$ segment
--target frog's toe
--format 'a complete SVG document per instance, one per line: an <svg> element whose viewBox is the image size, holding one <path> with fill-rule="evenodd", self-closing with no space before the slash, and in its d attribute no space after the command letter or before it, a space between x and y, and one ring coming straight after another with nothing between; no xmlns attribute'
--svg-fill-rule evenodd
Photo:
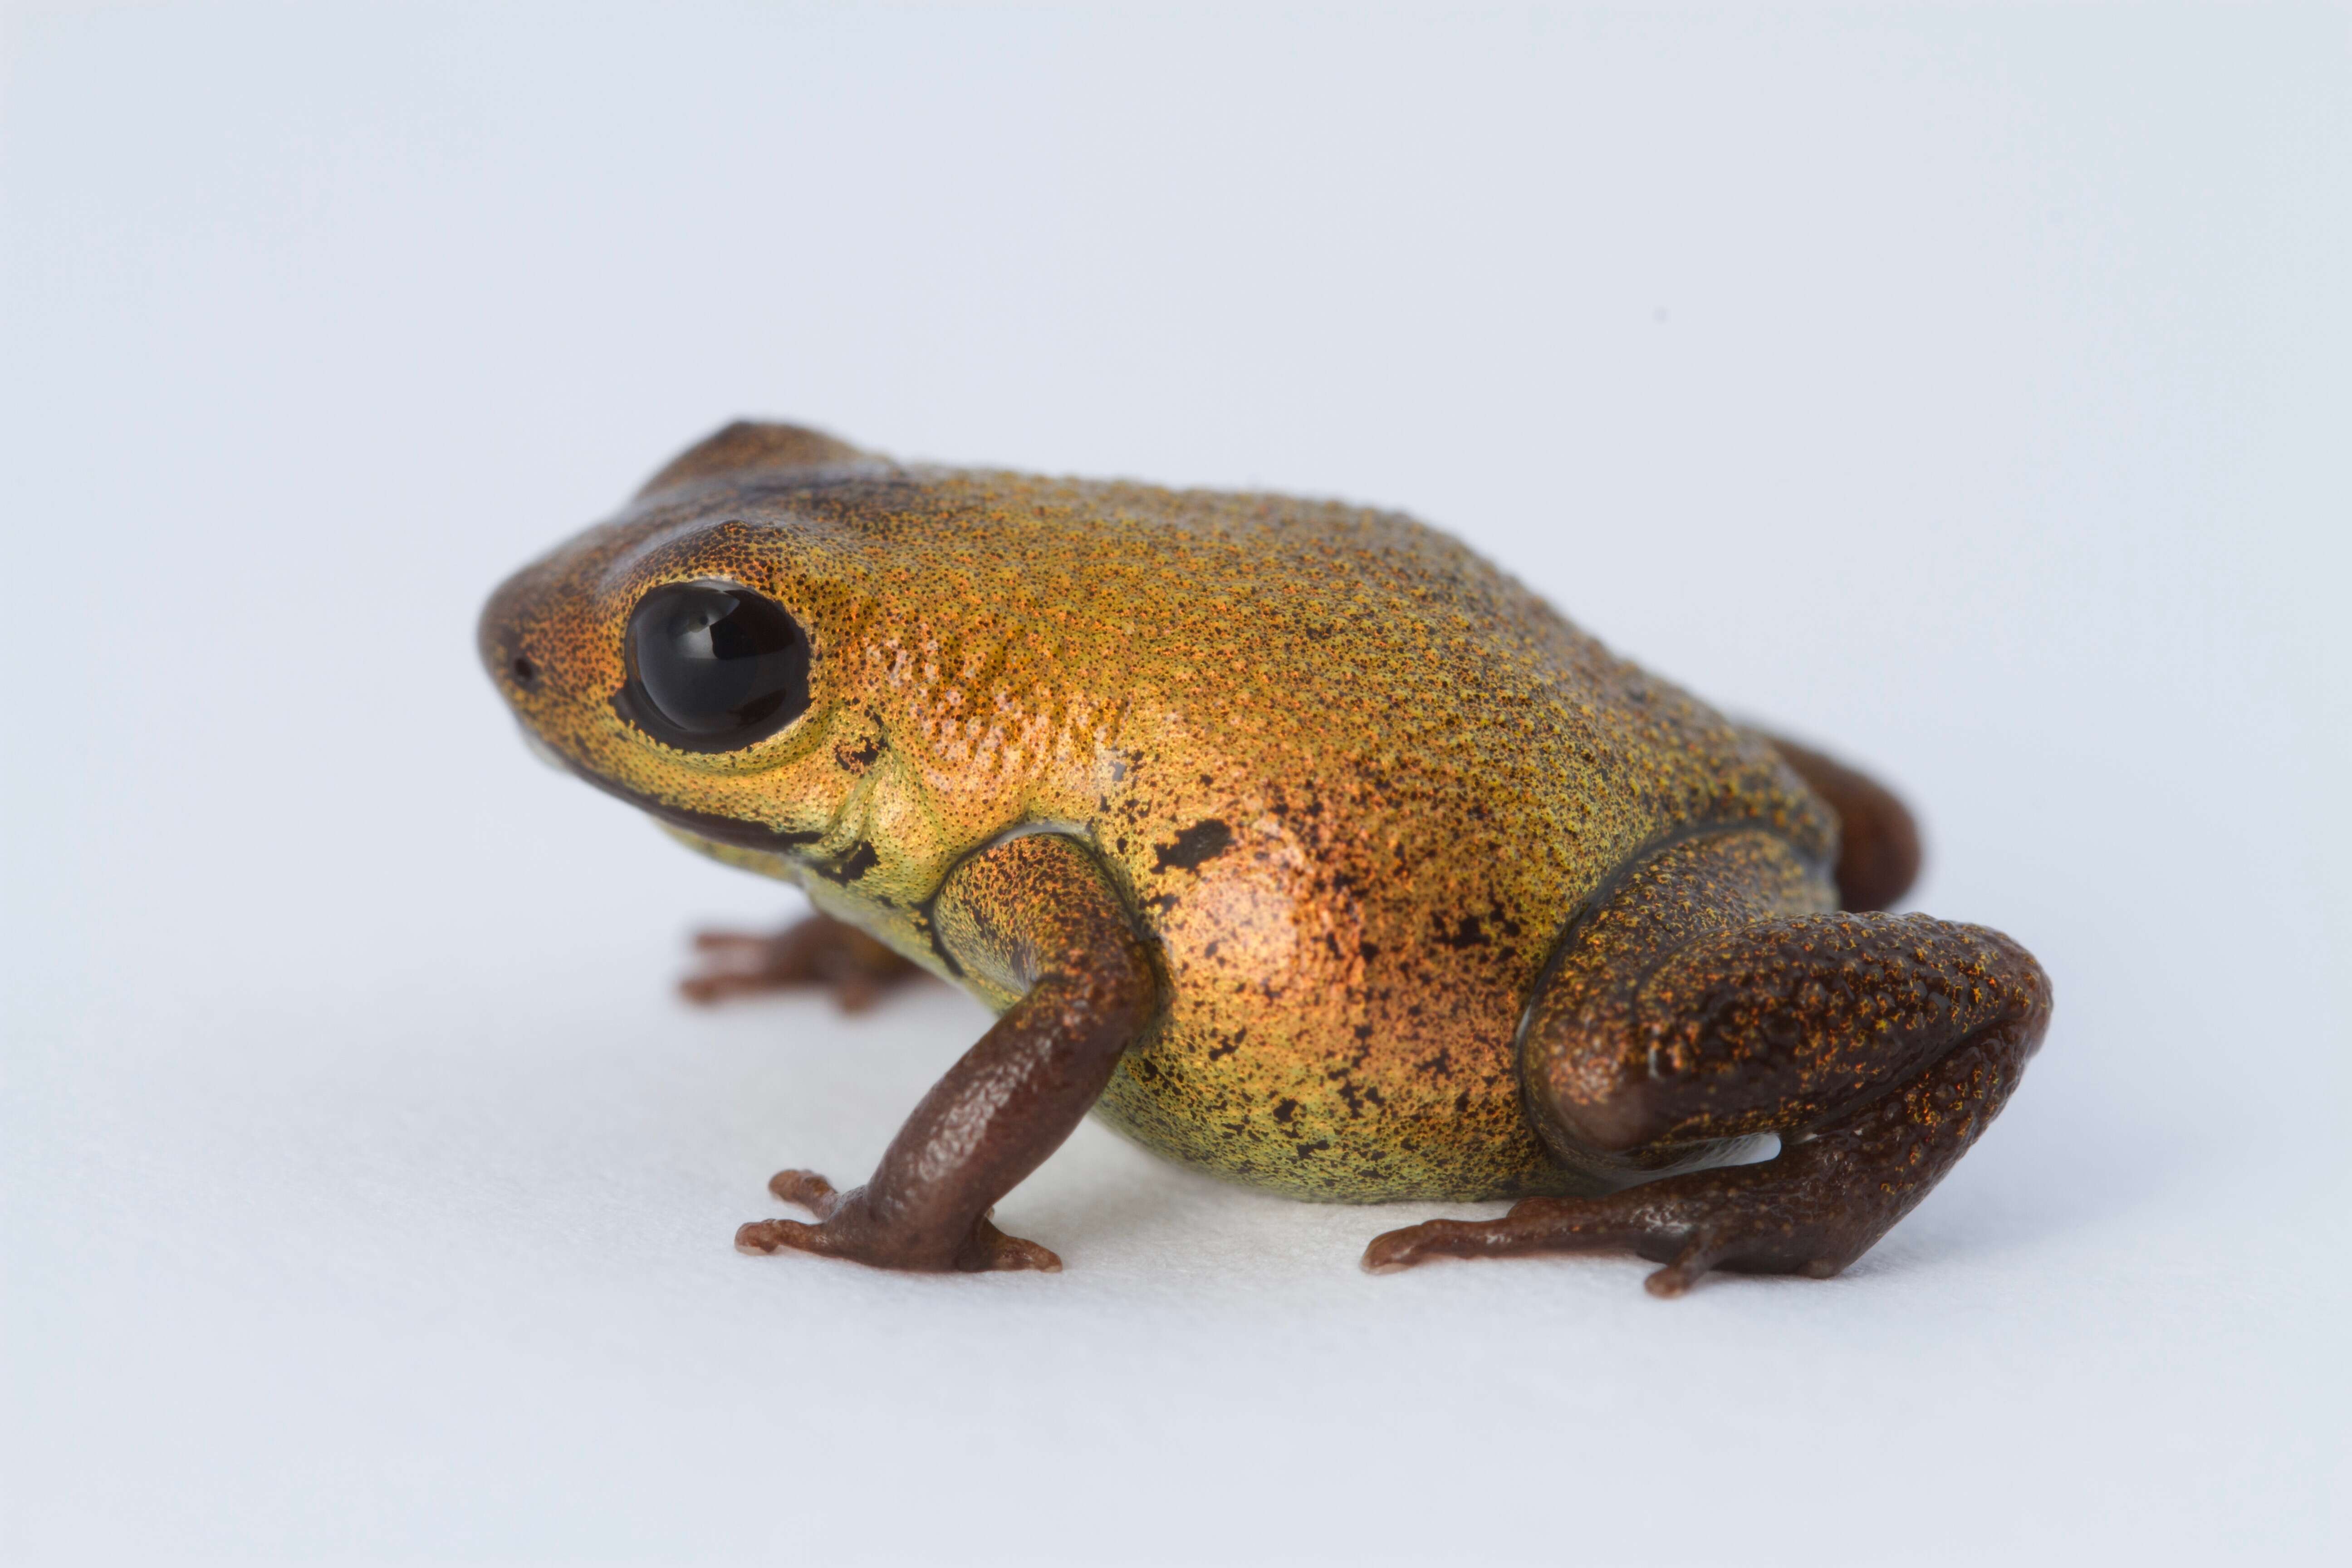
<svg viewBox="0 0 2352 1568"><path fill-rule="evenodd" d="M1631 1247L1650 1237L1649 1228L1607 1199L1536 1197L1520 1200L1503 1218L1483 1221L1434 1220L1383 1234L1370 1243L1361 1263L1371 1273L1393 1273L1439 1256L1473 1257Z"/></svg>
<svg viewBox="0 0 2352 1568"><path fill-rule="evenodd" d="M979 1220L957 1261L958 1271L970 1272L1029 1270L1055 1273L1062 1271L1062 1261L1055 1253L1039 1244L1002 1232L985 1215Z"/></svg>
<svg viewBox="0 0 2352 1568"><path fill-rule="evenodd" d="M1366 1272L1380 1274L1401 1272L1435 1254L1432 1237L1440 1228L1457 1222L1432 1221L1379 1235L1368 1245L1360 1262Z"/></svg>
<svg viewBox="0 0 2352 1568"><path fill-rule="evenodd" d="M680 979L679 991L688 999L702 1005L772 990L819 988L828 991L843 1012L866 1011L892 988L923 975L920 968L865 932L824 915L814 915L771 935L712 930L697 932L693 940L699 966Z"/></svg>
<svg viewBox="0 0 2352 1568"><path fill-rule="evenodd" d="M1665 1300L1685 1295L1700 1279L1724 1258L1728 1249L1722 1238L1696 1231L1686 1239L1665 1266L1654 1271L1644 1280L1644 1289L1651 1294Z"/></svg>
<svg viewBox="0 0 2352 1568"><path fill-rule="evenodd" d="M754 1256L769 1256L786 1249L816 1252L826 1251L821 1241L820 1227L791 1220L766 1220L747 1223L740 1226L733 1242L737 1251Z"/></svg>
<svg viewBox="0 0 2352 1568"><path fill-rule="evenodd" d="M776 1173L767 1184L769 1192L780 1200L810 1212L820 1223L815 1226L790 1220L768 1220L747 1223L740 1227L735 1237L735 1248L749 1255L767 1256L787 1249L827 1254L835 1250L823 1226L841 1208L845 1196L824 1176L809 1170L789 1169Z"/></svg>
<svg viewBox="0 0 2352 1568"><path fill-rule="evenodd" d="M1763 1250L1753 1263L1743 1262L1738 1255L1740 1249L1737 1241L1695 1234L1666 1265L1646 1277L1643 1287L1652 1295L1669 1299L1685 1294L1704 1275L1720 1267L1733 1271L1792 1274L1818 1280L1834 1277L1844 1267L1843 1259L1828 1257L1792 1261Z"/></svg>
<svg viewBox="0 0 2352 1568"><path fill-rule="evenodd" d="M782 1201L806 1209L821 1219L829 1218L840 1205L844 1195L825 1178L817 1173L798 1169L788 1169L775 1173L767 1184L770 1193Z"/></svg>
<svg viewBox="0 0 2352 1568"><path fill-rule="evenodd" d="M746 933L707 930L697 931L692 939L698 956L698 966L679 978L678 990L685 998L699 1005L711 1005L736 995L756 993L771 984L761 977L767 966L769 938Z"/></svg>
<svg viewBox="0 0 2352 1568"><path fill-rule="evenodd" d="M1367 1273L1394 1274L1438 1257L1472 1257L1510 1250L1507 1223L1437 1219L1379 1235L1368 1246L1360 1262Z"/></svg>

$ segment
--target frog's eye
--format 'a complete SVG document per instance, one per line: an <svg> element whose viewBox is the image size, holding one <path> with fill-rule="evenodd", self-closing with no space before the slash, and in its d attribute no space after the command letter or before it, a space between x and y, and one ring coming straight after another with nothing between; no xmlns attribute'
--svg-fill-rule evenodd
<svg viewBox="0 0 2352 1568"><path fill-rule="evenodd" d="M655 739L678 749L706 752L731 752L777 732L809 707L810 644L802 628L782 606L752 590L718 580L666 584L648 593L632 612L625 636L625 683L613 702L620 716Z"/></svg>

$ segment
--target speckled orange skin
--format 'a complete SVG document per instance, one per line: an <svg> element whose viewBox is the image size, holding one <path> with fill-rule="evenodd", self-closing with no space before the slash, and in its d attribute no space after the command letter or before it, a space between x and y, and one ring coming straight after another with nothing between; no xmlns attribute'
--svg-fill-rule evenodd
<svg viewBox="0 0 2352 1568"><path fill-rule="evenodd" d="M1601 1191L1623 1178L1558 1160L1524 1111L1515 1037L1547 962L1582 906L1648 848L1707 827L1756 826L1788 860L1787 911L1832 910L1836 819L1765 740L1612 654L1463 545L1402 515L1334 503L897 465L787 426L736 426L679 459L620 513L517 574L485 614L485 652L526 724L579 773L656 811L709 854L803 885L821 908L1003 1008L1015 999L981 973L957 973L932 929L933 900L956 865L1007 834L1046 828L1090 847L1162 972L1162 1011L1124 1057L1097 1110L1114 1125L1162 1153L1234 1179L1312 1198L1366 1201ZM728 577L790 606L814 643L811 711L782 732L733 754L687 754L651 742L615 714L625 617L648 585L699 577ZM1687 1146L1647 1168L1706 1158Z"/></svg>

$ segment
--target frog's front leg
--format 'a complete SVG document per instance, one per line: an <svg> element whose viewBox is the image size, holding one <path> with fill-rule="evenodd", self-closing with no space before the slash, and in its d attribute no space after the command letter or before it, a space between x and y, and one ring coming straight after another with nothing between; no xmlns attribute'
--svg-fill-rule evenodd
<svg viewBox="0 0 2352 1568"><path fill-rule="evenodd" d="M769 990L814 988L826 990L843 1012L863 1012L897 986L921 978L926 972L867 933L824 913L814 913L774 933L762 934L711 930L698 931L693 939L701 966L679 980L679 991L688 999L702 1005Z"/></svg>
<svg viewBox="0 0 2352 1568"><path fill-rule="evenodd" d="M1600 1184L1643 1183L1603 1196L1526 1199L1496 1222L1436 1221L1377 1237L1364 1260L1375 1272L1404 1268L1435 1255L1484 1256L1584 1249L1630 1250L1668 1265L1647 1281L1654 1294L1677 1295L1710 1268L1831 1276L1860 1256L1927 1194L2001 1110L2047 1027L2050 982L2031 955L1999 932L1916 916L1818 912L1823 894L1790 849L1768 835L1737 831L1683 842L1642 863L1568 936L1528 1014L1519 1062L1530 1115L1558 1156ZM1693 1170L1731 1140L1767 1131L1780 1135L1782 1152L1763 1164Z"/></svg>
<svg viewBox="0 0 2352 1568"><path fill-rule="evenodd" d="M865 1186L840 1194L814 1172L784 1171L770 1184L776 1195L813 1211L817 1224L774 1220L747 1224L737 1233L738 1248L759 1254L792 1248L917 1272L1060 1268L1059 1258L1043 1247L1003 1235L988 1221L992 1206L1065 1141L1107 1086L1122 1051L1144 1030L1158 1007L1158 980L1123 908L1086 851L1065 837L1035 835L1010 840L963 863L949 879L933 910L942 945L960 967L999 994L1020 997L919 1104Z"/></svg>

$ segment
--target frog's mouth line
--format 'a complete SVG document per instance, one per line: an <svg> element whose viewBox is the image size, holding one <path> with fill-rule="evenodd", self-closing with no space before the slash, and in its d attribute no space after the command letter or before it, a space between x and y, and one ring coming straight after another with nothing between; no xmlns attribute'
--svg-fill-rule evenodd
<svg viewBox="0 0 2352 1568"><path fill-rule="evenodd" d="M726 846L781 855L791 849L814 843L825 837L823 829L802 831L776 829L717 815L673 806L643 795L580 766L525 727L523 731L531 749L545 761L601 791L620 799L670 826Z"/></svg>

